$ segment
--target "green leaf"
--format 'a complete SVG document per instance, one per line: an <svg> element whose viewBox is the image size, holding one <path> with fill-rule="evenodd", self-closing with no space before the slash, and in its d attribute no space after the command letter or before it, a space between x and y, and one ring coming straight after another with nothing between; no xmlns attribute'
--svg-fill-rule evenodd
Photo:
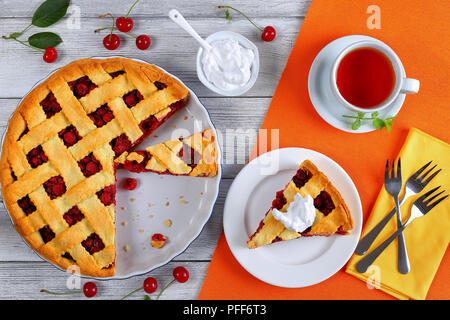
<svg viewBox="0 0 450 320"><path fill-rule="evenodd" d="M144 298L144 300L151 300L150 296L149 295L145 295Z"/></svg>
<svg viewBox="0 0 450 320"><path fill-rule="evenodd" d="M21 34L22 36L22 32L14 32L16 33L12 33L7 37L10 38L18 38Z"/></svg>
<svg viewBox="0 0 450 320"><path fill-rule="evenodd" d="M374 112L370 115L374 118L378 117L379 113L378 112Z"/></svg>
<svg viewBox="0 0 450 320"><path fill-rule="evenodd" d="M360 128L361 124L361 120L360 119L356 119L352 124L352 130L356 130Z"/></svg>
<svg viewBox="0 0 450 320"><path fill-rule="evenodd" d="M65 16L67 10L71 0L47 0L41 4L35 12L32 19L32 24L38 27L47 27L55 23Z"/></svg>
<svg viewBox="0 0 450 320"><path fill-rule="evenodd" d="M229 11L228 8L225 12L226 19L228 20L232 20L232 16Z"/></svg>
<svg viewBox="0 0 450 320"><path fill-rule="evenodd" d="M55 47L62 42L62 40L57 34L50 32L40 32L42 33L37 33L29 37L28 40L29 44L33 46L38 48L45 49L49 47Z"/></svg>
<svg viewBox="0 0 450 320"><path fill-rule="evenodd" d="M388 132L389 134L391 131L391 125L386 122L388 121L385 121L384 124L386 128L386 129Z"/></svg>
<svg viewBox="0 0 450 320"><path fill-rule="evenodd" d="M378 118L374 119L372 123L373 123L373 125L377 130L381 130L385 125L385 124L384 120L380 119L381 118Z"/></svg>
<svg viewBox="0 0 450 320"><path fill-rule="evenodd" d="M358 116L359 118L363 118L365 115L366 114L362 112L358 112Z"/></svg>

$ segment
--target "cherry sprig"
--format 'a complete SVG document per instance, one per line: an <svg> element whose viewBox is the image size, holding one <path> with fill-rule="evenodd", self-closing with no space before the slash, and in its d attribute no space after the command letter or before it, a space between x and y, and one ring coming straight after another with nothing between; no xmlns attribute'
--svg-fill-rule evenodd
<svg viewBox="0 0 450 320"><path fill-rule="evenodd" d="M276 31L274 27L272 26L268 26L264 27L264 29L259 26L252 21L248 16L239 10L230 6L218 6L218 8L226 8L225 15L226 13L226 19L231 20L232 18L231 14L230 14L228 9L234 10L243 16L254 26L259 30L262 32L261 37L263 41L269 42L275 39L276 35Z"/></svg>
<svg viewBox="0 0 450 320"><path fill-rule="evenodd" d="M115 20L114 16L110 13L104 14L99 16L99 18L104 18L108 16L112 17L112 27L101 28L94 30L94 33L97 33L103 30L111 29L110 34L106 36L103 40L103 44L105 48L109 50L113 50L117 49L120 45L120 40L119 36L113 33L116 29L117 30L129 36L134 38L137 48L141 50L147 50L151 43L151 38L147 35L142 35L136 36L130 33L133 27L134 23L132 18L128 17L131 11L134 7L140 0L136 0L131 7L125 16L120 17Z"/></svg>
<svg viewBox="0 0 450 320"><path fill-rule="evenodd" d="M84 293L84 295L88 298L94 297L97 293L97 287L95 283L93 282L86 282L83 287L83 290L72 291L66 292L54 292L44 289L40 290L40 292L49 294L54 295L69 295L79 293Z"/></svg>
<svg viewBox="0 0 450 320"><path fill-rule="evenodd" d="M144 297L145 300L153 300L148 294L152 294L156 291L158 287L157 280L152 277L148 277L143 281L143 286L132 291L127 294L120 299L123 300L133 294L143 289L147 293ZM168 288L176 281L181 283L185 283L189 278L189 273L186 268L182 267L183 266L179 266L174 269L172 273L174 278L162 289L155 299L158 300L167 288Z"/></svg>

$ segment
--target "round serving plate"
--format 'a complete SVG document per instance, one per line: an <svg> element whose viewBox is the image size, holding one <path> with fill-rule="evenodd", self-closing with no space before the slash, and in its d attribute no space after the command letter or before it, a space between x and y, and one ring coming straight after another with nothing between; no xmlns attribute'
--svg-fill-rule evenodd
<svg viewBox="0 0 450 320"><path fill-rule="evenodd" d="M219 187L222 173L221 162L221 151L219 146L217 154L219 164L217 175L209 178L161 175L153 173L142 173L138 174L123 170L118 170L117 175L116 214L115 229L116 263L116 275L96 280L123 279L147 273L170 262L176 256L184 252L187 248L200 234L211 215L219 193ZM183 136L185 137L208 128L212 128L217 136L216 130L206 109L199 100L195 93L177 77L160 67L154 65L185 85L190 93L190 97L185 107L176 113L138 146L140 150L152 145ZM160 233L168 237L167 243L160 249L153 248L150 243L151 237L154 233ZM121 187L121 182L129 176L138 180L138 186L134 191L129 191ZM58 70L58 68L34 85L28 93ZM92 59L127 58L120 56L92 57ZM149 64L145 61L140 59L131 59L136 61ZM171 226L166 226L169 219ZM5 129L1 143L3 144ZM59 269L65 271L56 265L52 264ZM39 256L46 261L46 259L35 252Z"/></svg>
<svg viewBox="0 0 450 320"><path fill-rule="evenodd" d="M266 153L253 160L242 169L231 185L225 202L223 219L224 231L228 245L238 262L251 274L262 281L276 286L292 288L309 286L320 282L330 277L342 268L351 256L357 244L361 232L362 222L362 211L361 202L356 188L350 177L336 162L324 155L312 150L301 148L283 148ZM328 176L334 186L338 189L350 210L354 223L354 228L349 235L334 235L327 237L303 237L287 241L282 241L252 249L248 249L247 242L250 235L254 233L271 204L277 191L282 190L298 169L299 164L307 159L311 160L320 170Z"/></svg>

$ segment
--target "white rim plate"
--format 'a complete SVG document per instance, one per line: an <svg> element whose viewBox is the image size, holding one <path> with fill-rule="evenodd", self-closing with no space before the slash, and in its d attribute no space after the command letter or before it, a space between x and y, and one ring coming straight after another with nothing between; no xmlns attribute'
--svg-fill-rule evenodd
<svg viewBox="0 0 450 320"><path fill-rule="evenodd" d="M218 172L215 177L207 178L161 175L150 173L135 174L124 170L118 170L117 175L116 214L116 275L96 280L123 279L147 273L170 262L173 258L184 252L187 248L200 234L211 215L219 193L219 187L222 173L221 162L221 151L219 146L218 151ZM191 89L185 85L188 89L191 95L186 107L180 110L168 120L140 145L139 149L171 139L189 135L207 128L213 128L216 135L217 133L208 112ZM155 233L161 233L169 237L166 245L159 250L150 246L150 238ZM138 187L131 192L124 189L120 186L121 180L126 177L135 177L138 181ZM56 69L33 86L32 90L59 69ZM158 66L157 67L184 84L180 79ZM92 57L92 59L105 59L122 56L110 56L108 57ZM165 224L167 219L171 220L172 224L169 228ZM132 59L141 62L150 64L142 59ZM125 246L129 247L128 251L123 250ZM46 261L46 259L33 250L39 256ZM82 276L89 279L95 277ZM59 266L51 264L61 270ZM126 225L121 224L126 221Z"/></svg>
<svg viewBox="0 0 450 320"><path fill-rule="evenodd" d="M330 277L343 267L354 251L361 233L362 221L362 210L360 198L354 183L346 172L335 162L323 154L308 149L298 148L283 148L266 153L253 160L243 168L234 181L229 190L225 203L223 220L225 237L233 254L240 264L251 274L262 281L276 286L289 288L304 287L316 284ZM246 243L249 237L255 231L271 204L277 191L282 190L298 169L299 164L306 159L313 161L321 171L325 173L340 192L347 204L354 220L354 228L349 235L333 235L329 237L304 237L287 241L282 241L254 249L249 249Z"/></svg>
<svg viewBox="0 0 450 320"><path fill-rule="evenodd" d="M354 119L344 118L343 115L355 116L357 113L353 112L342 106L331 90L330 77L333 63L341 51L349 45L357 41L368 40L376 41L382 43L380 40L371 37L360 35L352 35L339 38L329 43L318 53L311 66L308 77L308 90L310 99L316 111L322 118L325 121L332 126L343 131L354 133L366 133L376 130L372 125L371 121L362 121L360 128L356 130L352 130L351 126ZM395 116L400 110L405 99L405 94L401 93L390 106L378 112L381 118L386 118ZM405 72L402 66L403 77ZM370 109L368 113L370 116Z"/></svg>

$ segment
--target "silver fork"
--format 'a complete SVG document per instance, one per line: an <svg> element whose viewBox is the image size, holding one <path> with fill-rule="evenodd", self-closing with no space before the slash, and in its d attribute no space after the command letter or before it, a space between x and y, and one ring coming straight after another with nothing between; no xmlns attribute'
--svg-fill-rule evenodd
<svg viewBox="0 0 450 320"><path fill-rule="evenodd" d="M443 196L437 200L432 203L430 203L445 191L445 190L438 193L428 199L427 198L438 189L440 188L440 185L419 197L414 203L411 209L411 214L407 221L395 232L386 240L356 264L356 270L361 273L366 272L368 268L388 246L393 240L399 236L402 232L412 221L425 215L432 209L441 202L449 196L447 195Z"/></svg>
<svg viewBox="0 0 450 320"><path fill-rule="evenodd" d="M399 157L397 164L397 168L395 171L395 158L392 162L392 170L389 175L389 159L386 163L385 173L385 177L384 182L386 191L393 197L395 203L396 211L397 229L400 229L402 226L402 221L399 200L398 196L402 188L401 163L401 160ZM405 244L404 237L403 233L399 233L398 238L398 246L397 250L398 262L398 268L399 272L403 274L407 274L410 270L409 260Z"/></svg>
<svg viewBox="0 0 450 320"><path fill-rule="evenodd" d="M423 174L424 170L428 168L433 161L430 161L410 176L406 183L404 196L400 200L400 206L409 197L421 192L428 184L441 170L440 169L431 174L427 179L426 177L436 168L436 164L430 169ZM386 225L396 212L396 208L395 208L383 218L365 237L360 240L354 252L359 255L364 255L369 249L372 244L376 238Z"/></svg>

